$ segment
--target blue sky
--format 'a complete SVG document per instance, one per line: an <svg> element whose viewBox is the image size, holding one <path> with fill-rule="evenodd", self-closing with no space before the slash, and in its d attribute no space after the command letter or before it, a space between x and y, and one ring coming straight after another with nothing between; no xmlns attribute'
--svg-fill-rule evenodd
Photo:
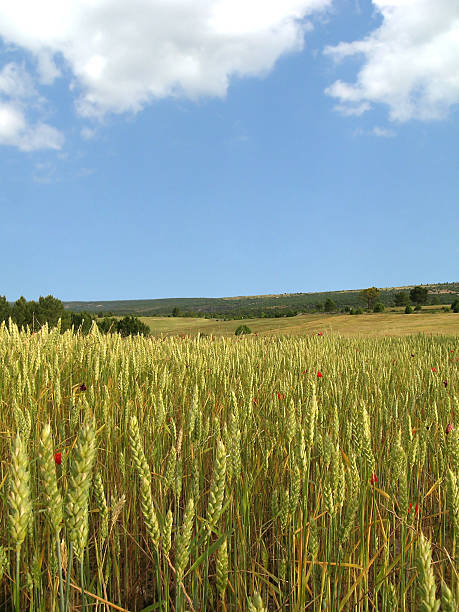
<svg viewBox="0 0 459 612"><path fill-rule="evenodd" d="M0 8L0 193L2 270L0 292L12 300L52 294L64 300L117 299L239 295L343 289L459 280L459 184L458 151L459 55L457 51L459 8L454 0L397 0L290 0L283 3L254 0L169 0L105 1L99 13L92 8L98 3L44 1L40 15L33 13L34 3L22 0L14 7Z"/></svg>

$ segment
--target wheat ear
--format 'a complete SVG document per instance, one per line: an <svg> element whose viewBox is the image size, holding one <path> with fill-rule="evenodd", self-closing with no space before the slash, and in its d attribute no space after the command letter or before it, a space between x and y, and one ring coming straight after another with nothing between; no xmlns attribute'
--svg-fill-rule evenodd
<svg viewBox="0 0 459 612"><path fill-rule="evenodd" d="M193 498L190 498L186 507L182 527L176 543L176 572L178 585L183 581L185 567L188 562L193 524L194 514L194 503Z"/></svg>
<svg viewBox="0 0 459 612"><path fill-rule="evenodd" d="M82 427L79 437L71 467L65 507L66 525L69 539L73 546L76 555L81 562L85 550L88 534L88 511L89 491L91 480L91 473L94 460L96 447L95 430L93 422L88 422Z"/></svg>
<svg viewBox="0 0 459 612"><path fill-rule="evenodd" d="M9 508L10 529L12 538L16 548L16 580L14 590L14 601L17 612L20 610L20 586L19 582L20 576L20 554L21 548L26 536L32 517L32 507L30 491L30 476L28 468L28 460L23 441L18 433L14 442L10 475Z"/></svg>
<svg viewBox="0 0 459 612"><path fill-rule="evenodd" d="M151 491L151 476L149 467L146 460L141 440L137 418L133 415L130 420L130 427L129 438L131 451L133 459L140 481L140 491L141 507L147 532L153 543L157 549L160 539L160 529L156 513L154 509L153 501Z"/></svg>
<svg viewBox="0 0 459 612"><path fill-rule="evenodd" d="M44 495L46 503L46 512L53 531L58 539L58 537L62 525L63 515L62 497L59 491L57 484L56 472L54 458L54 448L50 425L46 424L42 430L41 434L39 452L39 465L41 477L44 485Z"/></svg>
<svg viewBox="0 0 459 612"><path fill-rule="evenodd" d="M216 524L221 516L225 486L226 474L226 450L223 442L219 440L216 454L213 477L209 498L207 512L207 519L209 527L210 528Z"/></svg>
<svg viewBox="0 0 459 612"><path fill-rule="evenodd" d="M419 592L421 600L419 608L420 612L438 612L440 605L440 601L435 598L436 587L434 575L432 567L431 552L431 546L427 539L421 533L418 546L418 556L416 560L416 565L418 572L419 588Z"/></svg>
<svg viewBox="0 0 459 612"><path fill-rule="evenodd" d="M227 542L226 537L218 551L216 563L216 581L217 589L219 593L222 600L224 599L225 593L226 588L228 580L228 561Z"/></svg>

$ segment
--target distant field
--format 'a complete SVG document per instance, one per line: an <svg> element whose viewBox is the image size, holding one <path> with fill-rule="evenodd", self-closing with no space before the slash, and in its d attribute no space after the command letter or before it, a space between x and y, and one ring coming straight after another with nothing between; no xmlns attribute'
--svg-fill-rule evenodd
<svg viewBox="0 0 459 612"><path fill-rule="evenodd" d="M451 313L440 313L424 312L408 315L397 313L393 313L354 315L334 315L314 314L278 319L256 319L221 321L213 319L192 318L150 317L142 317L141 320L147 324L154 335L197 334L201 332L218 336L225 335L233 335L237 327L242 324L247 324L253 332L263 335L274 335L278 334L299 335L323 332L340 334L344 336L402 336L420 333L454 335L459 335L459 315Z"/></svg>

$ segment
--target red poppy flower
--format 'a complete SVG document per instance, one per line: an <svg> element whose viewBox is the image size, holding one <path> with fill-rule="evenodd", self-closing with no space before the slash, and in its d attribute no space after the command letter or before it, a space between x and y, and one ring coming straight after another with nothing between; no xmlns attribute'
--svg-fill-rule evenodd
<svg viewBox="0 0 459 612"><path fill-rule="evenodd" d="M445 389L448 385L448 381L446 380L445 380L443 382Z"/></svg>
<svg viewBox="0 0 459 612"><path fill-rule="evenodd" d="M436 367L432 367L432 372L437 372L437 368Z"/></svg>
<svg viewBox="0 0 459 612"><path fill-rule="evenodd" d="M317 373L317 377L320 378L324 377L323 376L321 372L319 370Z"/></svg>
<svg viewBox="0 0 459 612"><path fill-rule="evenodd" d="M420 510L420 508L419 503L416 503L415 508L415 514L419 514Z"/></svg>
<svg viewBox="0 0 459 612"><path fill-rule="evenodd" d="M83 382L80 386L80 391L84 391L83 392L87 390L87 388L85 384Z"/></svg>
<svg viewBox="0 0 459 612"><path fill-rule="evenodd" d="M306 369L302 371L302 374L304 374L308 373L308 370Z"/></svg>
<svg viewBox="0 0 459 612"><path fill-rule="evenodd" d="M285 399L285 394L283 393L279 393L278 391L277 396L279 400L284 399Z"/></svg>
<svg viewBox="0 0 459 612"><path fill-rule="evenodd" d="M376 474L371 474L370 480L370 484L373 485L378 482L378 478Z"/></svg>
<svg viewBox="0 0 459 612"><path fill-rule="evenodd" d="M61 465L62 461L62 456L61 452L56 452L54 455L54 459L56 464L59 465Z"/></svg>
<svg viewBox="0 0 459 612"><path fill-rule="evenodd" d="M445 434L449 434L452 430L453 432L453 424L451 423L449 423L446 428L445 432L447 433Z"/></svg>
<svg viewBox="0 0 459 612"><path fill-rule="evenodd" d="M412 503L409 503L408 515L409 514L410 514L412 507Z"/></svg>
<svg viewBox="0 0 459 612"><path fill-rule="evenodd" d="M323 332L318 332L317 336L318 335L319 336L323 336Z"/></svg>
<svg viewBox="0 0 459 612"><path fill-rule="evenodd" d="M255 396L253 399L253 403L256 404L258 403L258 400Z"/></svg>

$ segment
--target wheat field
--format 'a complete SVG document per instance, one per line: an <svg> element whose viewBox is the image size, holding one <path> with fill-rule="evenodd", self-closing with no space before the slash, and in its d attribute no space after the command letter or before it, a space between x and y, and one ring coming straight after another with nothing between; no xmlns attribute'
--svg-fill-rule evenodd
<svg viewBox="0 0 459 612"><path fill-rule="evenodd" d="M1 470L0 475L0 610L75 610L184 611L242 610L415 611L458 610L459 463L458 344L454 336L408 336L400 338L348 338L326 333L307 337L157 338L102 336L94 326L89 336L45 328L34 334L3 325L0 329Z"/></svg>

